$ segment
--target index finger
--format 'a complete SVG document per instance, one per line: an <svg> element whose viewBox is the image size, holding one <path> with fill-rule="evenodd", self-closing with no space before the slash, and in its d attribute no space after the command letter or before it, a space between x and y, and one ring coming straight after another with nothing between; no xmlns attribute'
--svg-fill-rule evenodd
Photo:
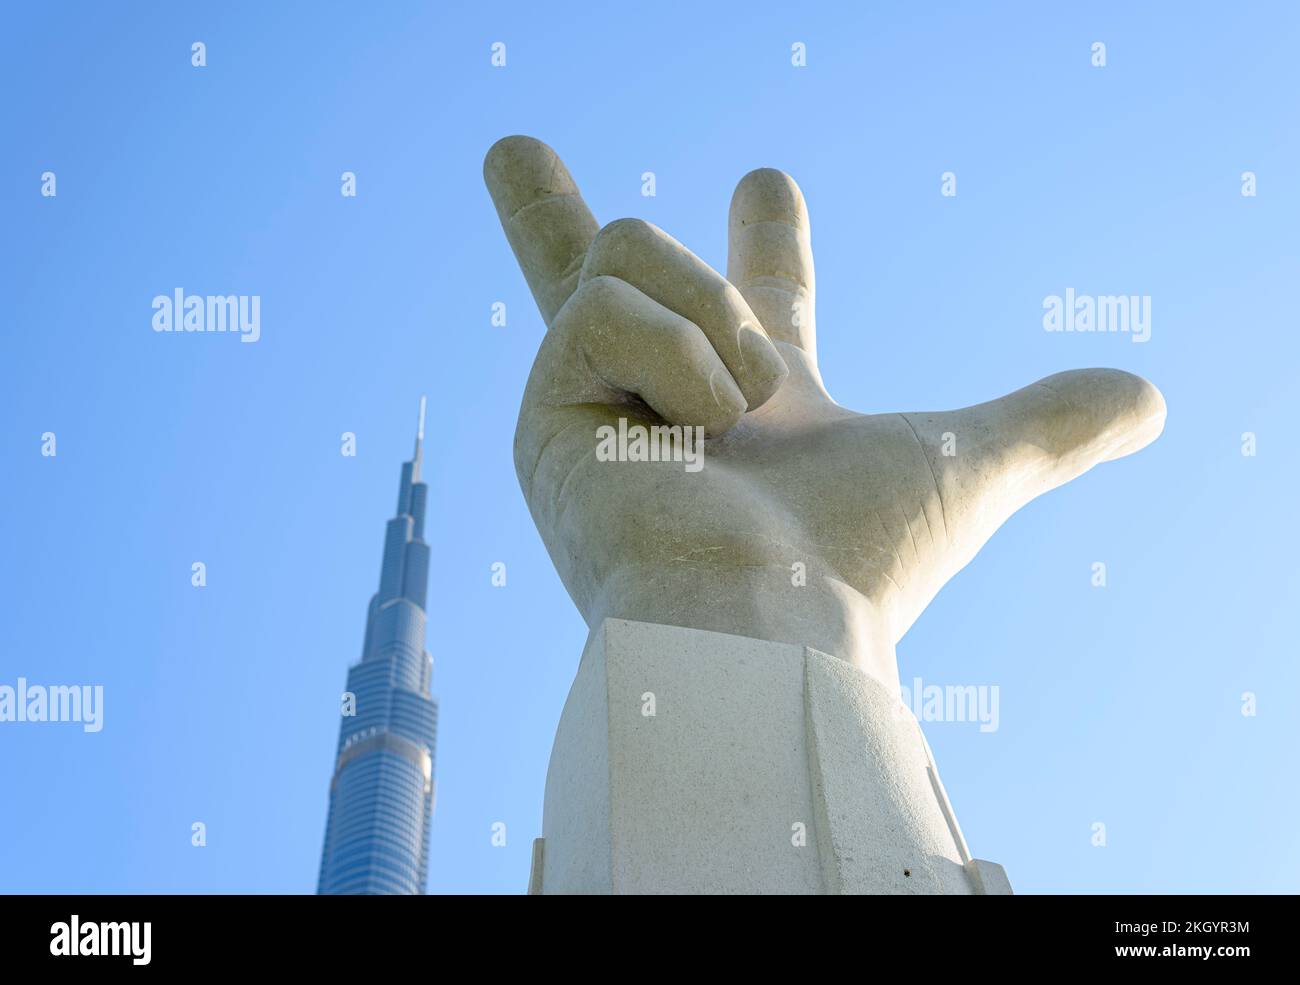
<svg viewBox="0 0 1300 985"><path fill-rule="evenodd" d="M484 161L484 178L508 240L547 325L576 288L583 260L599 226L587 207L566 167L550 147L530 136L508 136L491 146Z"/></svg>

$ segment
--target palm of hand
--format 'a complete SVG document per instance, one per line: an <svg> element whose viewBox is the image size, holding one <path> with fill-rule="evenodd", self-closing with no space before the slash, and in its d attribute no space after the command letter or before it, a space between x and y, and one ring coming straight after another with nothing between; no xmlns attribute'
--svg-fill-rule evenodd
<svg viewBox="0 0 1300 985"><path fill-rule="evenodd" d="M653 225L624 219L599 229L554 151L531 138L511 137L490 150L484 172L501 220L549 327L525 391L515 442L516 467L531 511L561 577L590 626L611 615L816 646L886 677L893 676L892 646L938 590L1018 507L1098 463L1135 451L1160 434L1166 409L1157 389L1136 376L1111 369L1061 373L998 400L953 412L861 415L836 406L822 386L815 351L815 288L806 208L795 182L778 171L758 170L743 178L732 200L727 280ZM686 471L681 461L604 461L597 451L599 429L623 418L627 426L699 425L710 435L700 471Z"/></svg>

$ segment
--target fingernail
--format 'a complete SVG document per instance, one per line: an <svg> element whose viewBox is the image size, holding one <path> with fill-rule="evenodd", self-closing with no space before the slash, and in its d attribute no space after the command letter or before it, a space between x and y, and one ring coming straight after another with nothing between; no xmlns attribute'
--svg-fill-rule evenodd
<svg viewBox="0 0 1300 985"><path fill-rule="evenodd" d="M719 368L711 373L709 381L713 398L723 417L730 421L744 413L748 407L747 401L739 387L726 370Z"/></svg>
<svg viewBox="0 0 1300 985"><path fill-rule="evenodd" d="M738 341L743 369L739 380L749 410L759 407L774 394L789 374L788 367L774 345L761 333L749 325L741 325Z"/></svg>

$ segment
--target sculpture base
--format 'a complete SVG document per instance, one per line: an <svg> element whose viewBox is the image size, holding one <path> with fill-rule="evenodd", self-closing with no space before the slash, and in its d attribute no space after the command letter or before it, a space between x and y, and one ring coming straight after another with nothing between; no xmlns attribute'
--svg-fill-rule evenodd
<svg viewBox="0 0 1300 985"><path fill-rule="evenodd" d="M813 649L679 627L610 619L592 632L562 714L547 773L542 838L535 841L529 893L893 893L1008 894L1012 890L1000 865L970 858L917 721L886 686L847 663Z"/></svg>

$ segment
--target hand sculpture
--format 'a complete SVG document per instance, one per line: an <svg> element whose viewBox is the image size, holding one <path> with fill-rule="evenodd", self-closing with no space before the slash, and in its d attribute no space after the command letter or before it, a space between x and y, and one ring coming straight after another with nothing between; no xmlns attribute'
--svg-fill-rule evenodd
<svg viewBox="0 0 1300 985"><path fill-rule="evenodd" d="M731 201L726 279L661 230L641 220L622 219L600 228L555 152L533 138L507 137L491 148L484 176L509 240L548 327L526 387L515 438L515 466L530 509L559 574L590 627L616 617L807 645L847 660L886 681L898 681L892 647L933 597L1012 513L1033 498L1082 474L1095 464L1132 453L1159 436L1166 415L1157 388L1125 371L1093 369L1059 373L994 401L954 411L863 415L838 407L823 387L815 349L815 291L809 222L802 194L791 177L774 170L755 170L741 180ZM608 462L597 458L598 430L621 419L635 425L701 425L709 435L702 470L688 473L680 462ZM791 576L802 563L806 585Z"/></svg>

